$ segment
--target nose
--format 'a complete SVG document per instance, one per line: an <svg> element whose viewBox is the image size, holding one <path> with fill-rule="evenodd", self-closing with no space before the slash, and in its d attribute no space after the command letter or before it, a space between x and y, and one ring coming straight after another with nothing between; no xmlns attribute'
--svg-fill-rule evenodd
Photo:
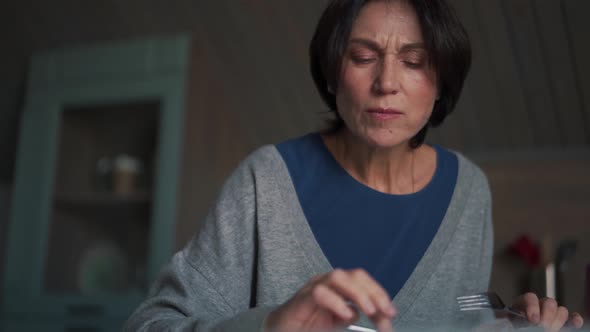
<svg viewBox="0 0 590 332"><path fill-rule="evenodd" d="M377 66L376 71L377 71L375 76L374 85L375 92L379 94L396 94L399 90L400 86L399 77L398 78L399 73L394 60L385 58L381 61L379 66Z"/></svg>

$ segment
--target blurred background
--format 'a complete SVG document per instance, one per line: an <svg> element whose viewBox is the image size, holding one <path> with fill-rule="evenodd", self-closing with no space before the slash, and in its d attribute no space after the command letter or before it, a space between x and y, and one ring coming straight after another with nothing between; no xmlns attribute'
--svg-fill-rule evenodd
<svg viewBox="0 0 590 332"><path fill-rule="evenodd" d="M9 1L0 13L2 48L0 55L0 245L1 318L7 331L31 329L91 331L115 330L141 298L154 275L172 253L183 246L195 232L227 175L253 149L321 128L326 110L315 90L308 69L307 46L326 1L246 0L187 1ZM524 291L550 292L570 308L589 314L590 203L590 47L588 43L590 2L585 0L452 0L473 41L474 62L458 107L441 128L429 132L428 140L462 152L480 165L489 177L494 199L495 257L491 287L507 300Z"/></svg>

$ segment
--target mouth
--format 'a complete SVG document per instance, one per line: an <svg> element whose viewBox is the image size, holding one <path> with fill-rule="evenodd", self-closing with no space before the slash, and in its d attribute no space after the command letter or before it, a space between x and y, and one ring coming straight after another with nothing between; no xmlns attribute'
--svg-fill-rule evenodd
<svg viewBox="0 0 590 332"><path fill-rule="evenodd" d="M367 110L366 109L366 113L370 115L372 117L377 119L384 120L396 118L401 116L405 113L396 109L388 108L371 108Z"/></svg>

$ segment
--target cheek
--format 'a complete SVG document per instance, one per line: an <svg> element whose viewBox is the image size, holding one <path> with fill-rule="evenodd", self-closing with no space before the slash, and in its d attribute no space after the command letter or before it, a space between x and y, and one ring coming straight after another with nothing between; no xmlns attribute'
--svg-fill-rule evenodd
<svg viewBox="0 0 590 332"><path fill-rule="evenodd" d="M437 88L433 81L429 79L423 75L417 75L408 79L408 85L409 97L414 108L421 110L421 111L427 119L432 112L437 95Z"/></svg>
<svg viewBox="0 0 590 332"><path fill-rule="evenodd" d="M347 68L346 64L345 64L342 72L337 95L337 100L342 103L338 105L347 105L350 107L360 106L370 93L371 77L370 72L365 70L356 70L353 68Z"/></svg>
<svg viewBox="0 0 590 332"><path fill-rule="evenodd" d="M437 87L435 81L434 75L423 71L414 71L407 73L406 77L406 82L412 85L412 89L416 94L420 94L424 97L431 97L433 100L437 93Z"/></svg>
<svg viewBox="0 0 590 332"><path fill-rule="evenodd" d="M354 121L359 115L358 109L362 109L365 98L363 98L362 86L358 82L348 76L348 78L343 75L342 79L339 85L336 97L336 101L340 116L345 120Z"/></svg>

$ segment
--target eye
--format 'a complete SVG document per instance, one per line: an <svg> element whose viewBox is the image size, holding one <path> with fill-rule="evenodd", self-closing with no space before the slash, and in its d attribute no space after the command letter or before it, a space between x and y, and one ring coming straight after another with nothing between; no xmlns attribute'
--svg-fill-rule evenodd
<svg viewBox="0 0 590 332"><path fill-rule="evenodd" d="M375 61L377 59L373 57L354 56L352 56L351 59L355 64L369 64Z"/></svg>
<svg viewBox="0 0 590 332"><path fill-rule="evenodd" d="M421 69L423 66L423 62L419 62L404 60L406 61L402 61L404 65L411 69Z"/></svg>
<svg viewBox="0 0 590 332"><path fill-rule="evenodd" d="M363 65L370 64L378 60L378 55L371 50L365 48L357 47L352 47L348 53L349 57L353 63L359 65Z"/></svg>
<svg viewBox="0 0 590 332"><path fill-rule="evenodd" d="M413 69L421 69L425 66L426 60L427 59L426 55L421 52L416 51L412 51L410 52L406 52L408 53L402 55L400 59L403 64L408 68Z"/></svg>

